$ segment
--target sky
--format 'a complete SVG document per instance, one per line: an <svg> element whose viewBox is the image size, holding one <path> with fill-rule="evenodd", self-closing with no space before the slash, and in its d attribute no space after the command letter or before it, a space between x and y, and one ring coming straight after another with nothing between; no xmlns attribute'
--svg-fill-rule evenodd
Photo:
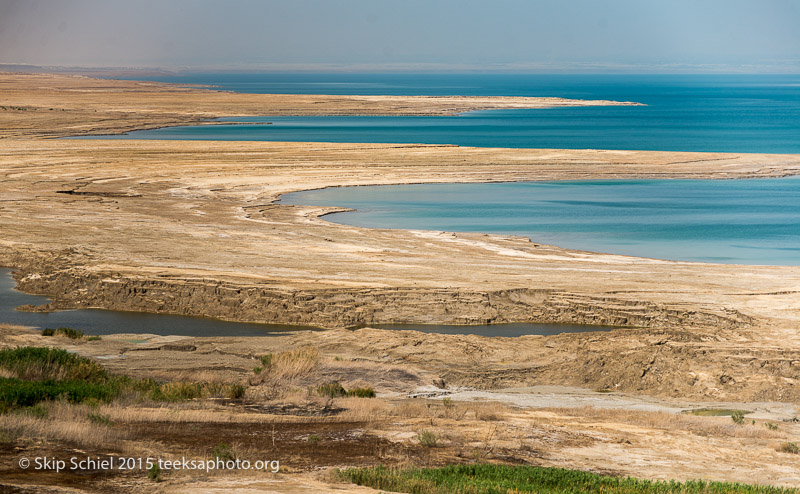
<svg viewBox="0 0 800 494"><path fill-rule="evenodd" d="M334 70L357 71L394 70L420 71L603 72L709 72L800 73L800 0L458 0L126 0L0 0L0 63L92 67L156 67L174 70Z"/></svg>

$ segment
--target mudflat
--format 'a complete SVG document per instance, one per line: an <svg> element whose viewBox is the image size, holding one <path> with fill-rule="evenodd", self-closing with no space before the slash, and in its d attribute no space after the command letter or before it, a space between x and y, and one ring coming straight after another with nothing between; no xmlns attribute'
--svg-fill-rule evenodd
<svg viewBox="0 0 800 494"><path fill-rule="evenodd" d="M335 327L394 322L463 323L542 321L627 325L636 328L625 332L533 338L530 344L502 343L490 358L487 345L477 345L481 366L455 352L442 354L455 381L483 386L547 384L585 385L671 396L790 400L799 397L800 357L796 329L800 315L800 267L719 265L655 260L566 250L517 237L470 233L366 229L329 223L320 216L338 209L274 204L284 192L344 185L617 178L714 178L775 177L800 173L800 156L743 154L473 148L433 145L243 142L42 140L40 118L65 132L57 109L10 110L15 97L25 105L56 93L63 107L91 109L90 101L163 124L151 110L168 104L172 114L195 115L226 100L257 101L247 110L267 114L280 111L288 96L269 106L270 95L233 94L158 84L47 75L4 75L4 139L0 139L0 176L3 192L0 219L0 263L16 268L20 289L54 297L53 308L92 307L212 316L231 320L308 324ZM413 111L444 111L441 98L416 98ZM361 113L351 97L336 97L339 112ZM10 138L24 120L38 131L25 138ZM113 132L139 124L109 119ZM386 111L373 97L370 111ZM420 349L437 346L429 337ZM303 95L294 111L304 111Z"/></svg>
<svg viewBox="0 0 800 494"><path fill-rule="evenodd" d="M800 173L800 155L783 155L473 148L435 145L75 140L48 138L200 122L218 116L281 114L445 114L475 109L616 103L512 98L436 98L249 95L150 83L37 74L0 74L0 265L14 267L20 289L53 297L53 303L40 309L94 307L210 316L233 320L322 325L333 329L272 338L189 338L124 335L71 339L0 324L0 347L55 346L94 358L111 372L162 381L240 384L244 395L234 399L202 398L170 405L119 400L94 408L47 403L48 422L17 414L0 415L4 429L21 431L0 461L5 486L34 490L46 485L115 489L122 485L152 490L144 474L43 475L18 469L16 456L90 454L209 454L221 442L238 441L241 455L277 454L287 469L280 474L220 476L169 475L164 491L245 487L283 492L371 491L337 483L317 472L318 467L383 464L437 465L481 461L560 466L651 478L703 478L797 485L796 455L784 450L800 438L793 402L800 400L800 267L722 265L654 260L563 249L518 237L455 232L367 229L329 223L323 215L340 209L276 204L282 193L322 187L381 184L619 178L699 178L724 179L789 176ZM400 321L462 324L512 321L575 322L628 326L611 332L496 338L346 328L350 326ZM263 356L299 350L315 356L305 372L280 385L285 396L270 395ZM695 417L673 413L691 403L755 411L742 426L727 417ZM334 378L348 388L370 386L379 398L324 398L311 391ZM439 435L442 445L430 449L417 439L425 431ZM533 385L557 391L524 392Z"/></svg>

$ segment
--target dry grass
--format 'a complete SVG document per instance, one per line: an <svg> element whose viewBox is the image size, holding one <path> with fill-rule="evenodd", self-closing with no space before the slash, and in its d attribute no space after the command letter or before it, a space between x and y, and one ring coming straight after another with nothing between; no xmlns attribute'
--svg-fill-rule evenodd
<svg viewBox="0 0 800 494"><path fill-rule="evenodd" d="M407 392L422 384L422 379L416 374L397 366L363 360L323 360L318 369L320 379L326 382L335 381L339 382L347 388L362 387L369 387L376 389L399 392Z"/></svg>
<svg viewBox="0 0 800 494"><path fill-rule="evenodd" d="M205 369L196 370L186 369L178 369L174 370L152 370L141 375L160 381L180 381L223 384L228 384L232 381L228 377L231 371L216 371Z"/></svg>
<svg viewBox="0 0 800 494"><path fill-rule="evenodd" d="M301 347L296 349L263 357L256 367L258 373L249 379L249 384L253 386L249 391L249 396L272 400L285 399L299 388L316 388L323 384L337 382L348 389L359 388L368 388L404 392L418 386L422 381L418 375L398 367L374 362L322 358L315 347Z"/></svg>
<svg viewBox="0 0 800 494"><path fill-rule="evenodd" d="M737 425L732 422L729 417L704 417L664 412L655 412L612 409L603 409L591 407L582 407L578 408L555 408L550 410L565 416L577 416L607 422L617 422L657 429L674 430L683 430L703 435L707 435L740 438L765 439L779 439L787 437L784 431L776 430L771 430L765 427L761 423Z"/></svg>
<svg viewBox="0 0 800 494"><path fill-rule="evenodd" d="M352 397L334 399L334 405L345 409L345 411L335 416L336 421L351 422L366 422L370 423L380 421L385 419L391 417L391 410L388 404L384 400L378 399L367 399Z"/></svg>
<svg viewBox="0 0 800 494"><path fill-rule="evenodd" d="M482 402L446 402L442 400L410 399L398 404L389 410L392 416L407 418L450 419L454 420L471 419L482 421L495 421L502 420L512 411L509 407L501 403L492 401Z"/></svg>
<svg viewBox="0 0 800 494"><path fill-rule="evenodd" d="M45 418L39 418L23 413L15 413L0 415L0 428L6 436L19 440L37 442L42 440L70 442L88 448L106 449L111 445L119 445L124 438L120 433L110 426L92 422L87 418L90 413L96 412L89 407L61 402L53 402L42 405L49 415Z"/></svg>
<svg viewBox="0 0 800 494"><path fill-rule="evenodd" d="M317 368L319 361L319 353L317 349L312 347L302 347L297 349L286 351L270 357L269 362L263 365L261 371L250 379L250 385L260 385L264 384L273 386L297 384L301 378L305 378Z"/></svg>
<svg viewBox="0 0 800 494"><path fill-rule="evenodd" d="M0 331L5 330L14 331L31 330L31 332L34 328L26 326L21 325L17 325L6 323L0 323Z"/></svg>

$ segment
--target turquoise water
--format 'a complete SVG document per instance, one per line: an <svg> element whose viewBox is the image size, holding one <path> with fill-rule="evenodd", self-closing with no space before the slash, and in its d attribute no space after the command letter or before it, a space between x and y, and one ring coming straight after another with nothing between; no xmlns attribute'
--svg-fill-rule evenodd
<svg viewBox="0 0 800 494"><path fill-rule="evenodd" d="M355 212L338 213L326 216L326 220L351 225L371 227L512 234L526 236L537 242L576 249L672 260L746 264L800 265L800 177L777 179L719 180L641 180L537 182L479 184L438 184L331 188L288 194L282 197L281 203L355 208Z"/></svg>
<svg viewBox="0 0 800 494"><path fill-rule="evenodd" d="M266 93L551 96L584 99L605 99L646 103L645 107L602 107L484 111L448 117L266 117L230 119L239 123L250 122L254 125L192 126L133 132L128 135L108 138L153 139L425 143L488 147L549 148L786 153L800 153L800 76L664 75L486 75L464 74L437 75L383 74L372 75L334 74L199 74L191 76L160 78L169 82L216 84L222 89L241 92Z"/></svg>

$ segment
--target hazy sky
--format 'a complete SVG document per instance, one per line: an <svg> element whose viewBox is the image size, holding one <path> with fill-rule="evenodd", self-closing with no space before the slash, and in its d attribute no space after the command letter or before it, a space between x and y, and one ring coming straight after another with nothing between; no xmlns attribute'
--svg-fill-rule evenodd
<svg viewBox="0 0 800 494"><path fill-rule="evenodd" d="M464 69L570 71L685 71L699 70L800 73L800 1L792 0L496 0L492 1L380 0L128 0L0 0L0 63L22 63L43 65L190 68L342 68L350 70L391 69L459 70Z"/></svg>

